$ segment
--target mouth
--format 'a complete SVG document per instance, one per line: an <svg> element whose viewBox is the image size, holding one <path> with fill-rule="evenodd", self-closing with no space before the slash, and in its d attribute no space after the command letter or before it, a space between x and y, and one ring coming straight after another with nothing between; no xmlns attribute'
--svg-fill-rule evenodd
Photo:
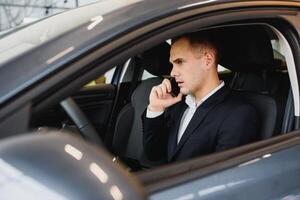
<svg viewBox="0 0 300 200"><path fill-rule="evenodd" d="M183 85L184 82L182 81L176 81L179 87L182 85Z"/></svg>

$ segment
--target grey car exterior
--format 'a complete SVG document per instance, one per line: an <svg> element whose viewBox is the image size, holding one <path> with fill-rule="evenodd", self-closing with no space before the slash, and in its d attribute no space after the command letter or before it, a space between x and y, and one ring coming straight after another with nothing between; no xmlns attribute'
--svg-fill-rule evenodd
<svg viewBox="0 0 300 200"><path fill-rule="evenodd" d="M36 112L61 101L88 81L94 78L119 62L124 61L146 46L153 45L164 38L177 35L195 26L203 28L234 20L257 19L261 23L277 24L279 30L282 24L271 21L275 18L285 21L290 26L284 34L289 40L295 42L292 47L295 66L293 87L295 129L299 128L299 108L297 104L299 97L298 85L300 66L299 54L300 50L299 40L300 24L299 14L300 2L296 1L197 1L184 0L182 1L138 0L134 1L106 1L93 4L54 16L28 26L2 37L0 41L0 137L16 136L12 139L3 139L0 145L1 159L49 186L49 181L55 185L56 179L62 188L68 188L68 195L56 187L51 187L67 199L117 199L109 193L104 192L110 190L104 186L99 186L99 191L88 191L93 187L77 189L77 176L80 172L81 163L70 163L51 143L47 143L49 136L32 135L18 136L28 131L31 112ZM114 184L119 184L124 194L121 199L142 199L145 192L148 199L282 199L299 199L300 184L299 145L299 131L218 154L160 168L136 174L138 181L126 174L123 168L113 167L104 151L94 149L87 144L58 134L53 140L69 142L73 142L85 149L89 158L97 159L98 163L105 165L114 180ZM64 174L63 170L66 166L80 169L76 173ZM55 158L49 158L50 164L45 166L44 159L50 148ZM103 64L100 68L93 65L94 59ZM87 178L83 181L88 185L96 181ZM30 141L37 141L42 145L30 146ZM2 187L3 194L9 196L9 191ZM64 177L65 181L60 182L57 177ZM27 156L31 156L32 162L28 162ZM19 147L14 151L14 144ZM44 170L39 170L42 166Z"/></svg>
<svg viewBox="0 0 300 200"><path fill-rule="evenodd" d="M207 200L218 199L257 199L296 200L300 198L299 181L299 169L298 159L300 154L299 151L299 145L290 145L289 148L277 152L267 153L268 152L267 148L257 151L262 156L257 156L250 160L244 162L238 161L240 163L228 168L227 167L228 164L235 161L229 159L221 164L227 169L206 175L202 177L173 187L160 192L153 193L149 199L203 199ZM202 168L202 171L210 171L218 165L216 164ZM299 139L293 138L285 142L295 143L294 142ZM239 159L243 159L242 157L247 155L241 155Z"/></svg>

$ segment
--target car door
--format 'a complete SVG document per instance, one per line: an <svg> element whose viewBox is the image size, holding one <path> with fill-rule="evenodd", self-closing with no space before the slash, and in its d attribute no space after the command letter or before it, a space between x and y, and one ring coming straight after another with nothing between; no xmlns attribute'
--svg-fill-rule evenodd
<svg viewBox="0 0 300 200"><path fill-rule="evenodd" d="M172 171L180 171L180 165L169 166L168 172L160 169L152 172L152 177L161 175L162 171L166 174L169 173L169 178L161 177L160 181L152 182L143 174L138 175L143 181L150 200L166 199L170 200L187 199L215 200L219 199L230 200L244 200L257 199L255 200L272 199L277 200L299 199L300 195L299 185L300 171L300 166L298 161L300 158L300 139L299 141L300 130L293 133L258 144L251 145L244 148L194 160L193 162L185 163L185 168L189 173L178 174L178 176L172 176Z"/></svg>
<svg viewBox="0 0 300 200"><path fill-rule="evenodd" d="M117 73L119 73L119 70L116 71L116 66L110 70L100 77L92 81L86 85L80 90L73 95L72 96L75 101L86 115L102 138L104 138L108 127L111 111L113 107L116 94L117 86Z"/></svg>

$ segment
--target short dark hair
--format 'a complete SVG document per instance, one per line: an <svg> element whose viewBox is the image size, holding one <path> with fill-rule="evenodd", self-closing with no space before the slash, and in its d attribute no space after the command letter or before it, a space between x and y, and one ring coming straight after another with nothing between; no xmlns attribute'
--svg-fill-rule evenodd
<svg viewBox="0 0 300 200"><path fill-rule="evenodd" d="M213 32L203 31L201 32L197 32L189 33L182 35L179 36L172 39L171 42L173 44L179 40L179 39L186 38L189 42L192 47L197 47L200 45L204 45L205 47L213 49L214 53L215 51L216 63L218 64L220 57L220 51L216 41L216 39Z"/></svg>

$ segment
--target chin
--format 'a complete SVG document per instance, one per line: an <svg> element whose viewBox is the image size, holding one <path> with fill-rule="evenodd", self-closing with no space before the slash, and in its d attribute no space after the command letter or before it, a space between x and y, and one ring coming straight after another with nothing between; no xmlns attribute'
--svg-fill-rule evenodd
<svg viewBox="0 0 300 200"><path fill-rule="evenodd" d="M191 93L190 92L189 90L185 88L181 88L180 91L183 95L187 95Z"/></svg>

